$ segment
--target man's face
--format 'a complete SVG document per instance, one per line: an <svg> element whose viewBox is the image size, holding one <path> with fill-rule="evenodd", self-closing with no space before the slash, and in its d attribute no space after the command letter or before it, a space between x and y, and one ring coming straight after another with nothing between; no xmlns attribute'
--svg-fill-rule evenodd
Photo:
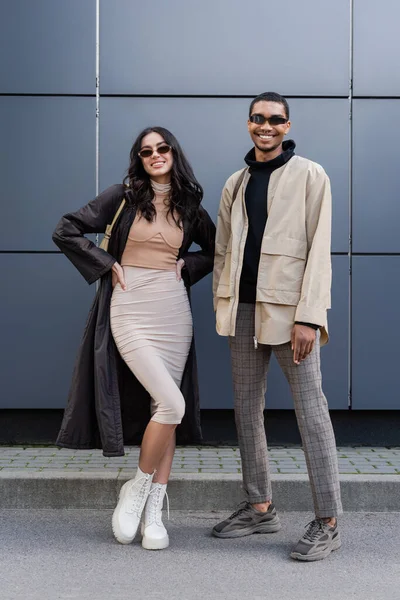
<svg viewBox="0 0 400 600"><path fill-rule="evenodd" d="M253 107L252 112L248 121L248 131L255 146L260 152L268 154L280 148L285 135L290 129L290 121L279 124L274 123L275 120L287 120L284 106L280 103L268 101L259 101ZM255 123L250 120L255 114L268 119L272 118L272 124L268 120L262 124ZM258 120L262 120L260 117Z"/></svg>

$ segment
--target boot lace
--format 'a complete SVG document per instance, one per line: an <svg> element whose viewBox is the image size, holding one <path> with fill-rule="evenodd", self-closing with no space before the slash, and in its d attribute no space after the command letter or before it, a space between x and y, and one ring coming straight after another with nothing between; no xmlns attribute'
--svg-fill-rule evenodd
<svg viewBox="0 0 400 600"><path fill-rule="evenodd" d="M160 526L162 525L161 518L161 513L162 509L161 500L162 488L157 486L152 489L149 494L149 503L150 523L155 522ZM168 494L169 493L165 492L165 496L167 501L167 518L169 521L169 499Z"/></svg>
<svg viewBox="0 0 400 600"><path fill-rule="evenodd" d="M143 476L133 481L128 487L127 494L128 498L126 511L129 513L135 513L140 516L147 498L146 489L146 484L149 478Z"/></svg>
<svg viewBox="0 0 400 600"><path fill-rule="evenodd" d="M316 541L321 533L322 532L324 531L323 525L325 524L320 519L316 519L312 521L305 527L309 527L303 537L312 543Z"/></svg>

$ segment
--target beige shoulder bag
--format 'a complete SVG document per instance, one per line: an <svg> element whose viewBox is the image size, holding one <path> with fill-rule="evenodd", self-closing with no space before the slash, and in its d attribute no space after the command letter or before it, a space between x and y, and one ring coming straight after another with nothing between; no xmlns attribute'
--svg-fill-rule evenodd
<svg viewBox="0 0 400 600"><path fill-rule="evenodd" d="M113 228L121 212L124 207L126 202L124 197L121 203L111 223L112 224L107 225L104 237L99 247L106 251L108 250L109 242Z"/></svg>

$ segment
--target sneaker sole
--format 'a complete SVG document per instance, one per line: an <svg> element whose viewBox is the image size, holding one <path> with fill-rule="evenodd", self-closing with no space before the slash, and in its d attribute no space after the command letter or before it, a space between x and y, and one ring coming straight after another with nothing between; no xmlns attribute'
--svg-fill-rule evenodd
<svg viewBox="0 0 400 600"><path fill-rule="evenodd" d="M118 502L113 514L112 519L112 530L115 538L120 544L127 545L132 543L137 533L131 538L127 538L123 536L119 526L118 519L118 515L121 503L122 505L121 497L125 493L121 490L119 497Z"/></svg>
<svg viewBox="0 0 400 600"><path fill-rule="evenodd" d="M314 554L310 556L304 555L298 553L292 552L289 556L294 559L305 562L312 562L325 559L327 557L334 551L340 549L341 545L341 539L339 538L334 541L330 547L323 551Z"/></svg>
<svg viewBox="0 0 400 600"><path fill-rule="evenodd" d="M254 534L261 534L274 533L279 531L282 527L278 517L270 522L241 529L235 530L230 531L225 533L223 532L219 532L213 529L212 533L215 537L222 538L235 538L242 537Z"/></svg>

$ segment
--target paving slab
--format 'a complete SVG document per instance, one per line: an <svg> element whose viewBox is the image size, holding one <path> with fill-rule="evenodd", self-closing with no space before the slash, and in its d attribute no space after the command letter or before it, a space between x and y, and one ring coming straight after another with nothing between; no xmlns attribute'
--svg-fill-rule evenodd
<svg viewBox="0 0 400 600"><path fill-rule="evenodd" d="M22 468L28 470L39 467L50 467L54 469L67 468L89 469L93 466L116 471L122 468L136 469L139 455L139 447L127 447L125 457L108 458L103 456L101 450L75 450L61 449L54 447L4 447L0 448L0 470L8 468ZM345 467L346 473L351 472L355 474L385 472L385 467L390 467L400 474L400 448L349 447L351 448L338 447L338 454L340 471ZM174 461L173 467L179 466L192 467L195 474L202 468L223 468L227 470L231 469L234 474L241 468L239 450L235 447L228 448L208 447L178 447ZM271 448L270 454L271 469L277 473L279 469L296 466L303 473L307 473L304 454L301 448L295 447Z"/></svg>

